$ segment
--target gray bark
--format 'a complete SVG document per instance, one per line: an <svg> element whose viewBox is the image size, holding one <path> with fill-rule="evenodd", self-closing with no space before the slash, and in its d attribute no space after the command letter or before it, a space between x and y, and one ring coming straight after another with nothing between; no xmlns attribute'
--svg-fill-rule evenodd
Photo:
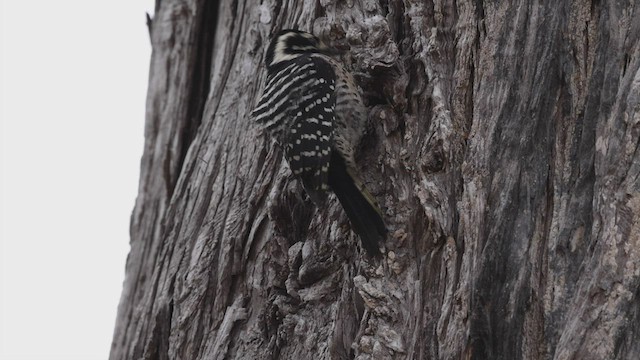
<svg viewBox="0 0 640 360"><path fill-rule="evenodd" d="M153 47L139 193L131 221L131 246L110 359L346 359L639 359L640 353L640 6L636 1L457 1L391 0L251 1L159 0L150 33ZM261 58L272 34L285 27L300 28L334 40L335 45L349 51L341 58L358 77L370 111L370 128L358 157L367 186L382 205L390 232L384 259L377 261L364 255L335 196L324 209L314 208L290 173L275 146L248 117L266 78Z"/></svg>

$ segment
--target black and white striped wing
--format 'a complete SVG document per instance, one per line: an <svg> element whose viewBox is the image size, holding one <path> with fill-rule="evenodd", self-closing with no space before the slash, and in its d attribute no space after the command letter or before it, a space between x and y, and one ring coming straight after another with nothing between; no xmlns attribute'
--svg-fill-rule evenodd
<svg viewBox="0 0 640 360"><path fill-rule="evenodd" d="M335 94L335 74L330 64L321 58L309 56L297 59L269 78L264 94L253 113L256 120L262 123L278 140L284 148L285 156L294 175L301 179L308 194L315 201L321 201L328 189L328 173L331 156L336 101Z"/></svg>
<svg viewBox="0 0 640 360"><path fill-rule="evenodd" d="M300 90L300 94L295 98L296 105L292 107L291 115L293 119L293 124L288 133L285 148L285 155L293 173L302 179L305 188L314 201L322 200L328 188L328 174L331 157L331 148L333 141L333 126L335 122L335 75L330 65L321 59L310 58L315 64L315 74L311 76L314 81L307 82Z"/></svg>

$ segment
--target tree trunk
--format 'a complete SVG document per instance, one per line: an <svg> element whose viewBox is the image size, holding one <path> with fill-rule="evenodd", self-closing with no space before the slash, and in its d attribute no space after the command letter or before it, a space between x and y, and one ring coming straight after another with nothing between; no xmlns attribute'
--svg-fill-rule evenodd
<svg viewBox="0 0 640 360"><path fill-rule="evenodd" d="M639 359L640 353L640 6L636 1L472 1L468 0L252 1L159 0L150 31L153 47L139 193L131 222L131 246L110 359L545 359ZM335 196L326 208L315 208L285 165L280 151L248 117L267 77L261 60L271 36L282 28L300 28L328 38L347 51L341 58L358 77L369 109L370 128L357 158L368 187L384 209L389 232L383 260L366 257Z"/></svg>

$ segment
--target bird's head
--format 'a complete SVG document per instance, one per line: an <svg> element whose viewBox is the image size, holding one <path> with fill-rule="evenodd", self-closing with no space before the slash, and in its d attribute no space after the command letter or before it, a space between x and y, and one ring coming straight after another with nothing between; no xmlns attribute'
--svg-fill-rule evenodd
<svg viewBox="0 0 640 360"><path fill-rule="evenodd" d="M331 50L319 39L315 36L309 33L303 31L290 29L285 29L276 34L272 40L268 48L265 60L267 67L271 68L281 63L295 58L304 54L317 53L331 54Z"/></svg>

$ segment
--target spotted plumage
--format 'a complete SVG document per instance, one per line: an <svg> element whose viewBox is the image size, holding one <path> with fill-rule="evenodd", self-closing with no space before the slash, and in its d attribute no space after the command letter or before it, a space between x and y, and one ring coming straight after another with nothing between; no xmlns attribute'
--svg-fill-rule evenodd
<svg viewBox="0 0 640 360"><path fill-rule="evenodd" d="M384 240L386 229L378 206L356 175L355 158L355 149L364 131L366 120L365 110L359 91L352 77L339 62L329 56L330 50L312 34L296 30L283 30L274 37L267 51L265 62L267 66L267 82L263 94L251 116L271 134L284 150L285 157L294 175L301 180L305 190L316 204L322 205L330 189L335 192L352 224L355 232L359 234L366 250L371 254L379 254L379 242Z"/></svg>

